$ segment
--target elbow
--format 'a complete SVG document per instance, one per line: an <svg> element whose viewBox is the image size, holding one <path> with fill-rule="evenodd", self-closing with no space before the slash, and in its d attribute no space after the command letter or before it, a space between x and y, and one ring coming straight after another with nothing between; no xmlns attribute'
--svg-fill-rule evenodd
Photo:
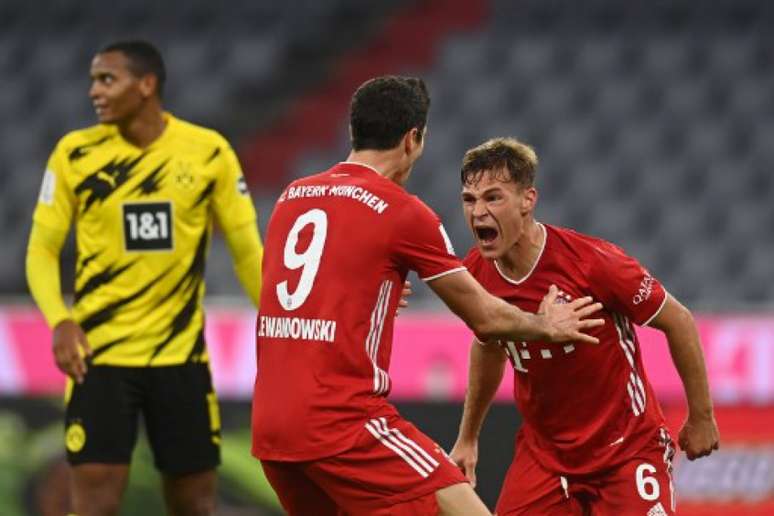
<svg viewBox="0 0 774 516"><path fill-rule="evenodd" d="M673 317L669 321L667 325L662 329L670 342L684 335L696 335L698 340L698 329L695 320L691 311L680 304Z"/></svg>
<svg viewBox="0 0 774 516"><path fill-rule="evenodd" d="M475 316L468 322L470 327L479 339L484 342L501 339L507 337L507 332L508 322L513 319L513 307L500 299L484 293L482 297L478 298L474 304L478 308L475 312Z"/></svg>
<svg viewBox="0 0 774 516"><path fill-rule="evenodd" d="M30 242L28 246L25 258L25 276L29 287L32 285L35 272L46 268L49 264L45 263L46 253L44 249L32 242ZM45 261L41 265L41 258Z"/></svg>
<svg viewBox="0 0 774 516"><path fill-rule="evenodd" d="M688 327L695 327L696 325L695 320L691 311L683 305L679 304L676 315L676 319L679 327L685 328Z"/></svg>
<svg viewBox="0 0 774 516"><path fill-rule="evenodd" d="M480 341L485 342L498 339L501 335L499 329L493 321L485 318L485 319L479 321L471 322L470 327L476 336Z"/></svg>

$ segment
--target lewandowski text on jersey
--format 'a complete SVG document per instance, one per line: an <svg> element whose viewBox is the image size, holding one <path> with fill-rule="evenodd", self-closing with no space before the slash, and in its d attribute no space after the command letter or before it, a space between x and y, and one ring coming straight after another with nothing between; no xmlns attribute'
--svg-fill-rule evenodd
<svg viewBox="0 0 774 516"><path fill-rule="evenodd" d="M287 339L295 339L334 342L336 330L336 321L330 320L282 317L261 316L259 324L258 336Z"/></svg>

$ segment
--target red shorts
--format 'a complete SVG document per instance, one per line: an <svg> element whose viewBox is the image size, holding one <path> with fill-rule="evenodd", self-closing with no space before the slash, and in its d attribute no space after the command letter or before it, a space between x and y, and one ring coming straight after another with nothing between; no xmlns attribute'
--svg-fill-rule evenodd
<svg viewBox="0 0 774 516"><path fill-rule="evenodd" d="M435 491L467 480L460 470L448 457L441 447L411 424L397 416L387 416L370 420L364 425L362 435L351 449L334 456L306 462L261 461L267 478L277 494L283 507L291 516L298 515L430 515L438 513Z"/></svg>
<svg viewBox="0 0 774 516"><path fill-rule="evenodd" d="M519 439L516 448L516 455L506 475L498 502L496 512L498 516L527 515L542 515L647 516L665 516L675 514L674 493L671 476L674 447L666 429L660 429L658 435L639 453L623 464L599 474L579 476L562 476L546 470L539 464L531 450Z"/></svg>

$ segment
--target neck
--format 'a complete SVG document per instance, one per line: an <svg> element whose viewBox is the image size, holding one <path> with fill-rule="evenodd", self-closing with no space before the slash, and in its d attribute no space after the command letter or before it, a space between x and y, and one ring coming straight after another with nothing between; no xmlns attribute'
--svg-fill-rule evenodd
<svg viewBox="0 0 774 516"><path fill-rule="evenodd" d="M375 169L379 174L392 181L402 186L408 177L410 166L406 167L405 158L396 150L390 149L388 150L369 150L351 151L347 158L347 161L362 163Z"/></svg>
<svg viewBox="0 0 774 516"><path fill-rule="evenodd" d="M125 140L139 148L145 148L161 136L166 126L166 123L161 106L156 102L142 109L134 116L124 122L117 124L120 133Z"/></svg>
<svg viewBox="0 0 774 516"><path fill-rule="evenodd" d="M521 279L529 273L534 267L539 258L545 242L545 233L534 218L530 218L519 240L501 257L496 260L502 269L515 279Z"/></svg>

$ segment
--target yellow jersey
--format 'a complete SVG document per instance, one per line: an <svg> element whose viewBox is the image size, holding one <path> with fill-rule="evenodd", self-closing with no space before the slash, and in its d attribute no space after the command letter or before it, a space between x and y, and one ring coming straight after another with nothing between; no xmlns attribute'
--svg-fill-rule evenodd
<svg viewBox="0 0 774 516"><path fill-rule="evenodd" d="M73 317L84 329L93 352L91 363L98 365L133 366L159 366L208 361L204 337L203 295L205 262L214 218L225 231L256 222L256 214L235 154L226 140L216 132L184 121L165 113L166 126L161 136L144 150L124 140L115 125L99 125L71 132L59 141L49 160L34 215L35 224L66 231L74 222L77 251Z"/></svg>

